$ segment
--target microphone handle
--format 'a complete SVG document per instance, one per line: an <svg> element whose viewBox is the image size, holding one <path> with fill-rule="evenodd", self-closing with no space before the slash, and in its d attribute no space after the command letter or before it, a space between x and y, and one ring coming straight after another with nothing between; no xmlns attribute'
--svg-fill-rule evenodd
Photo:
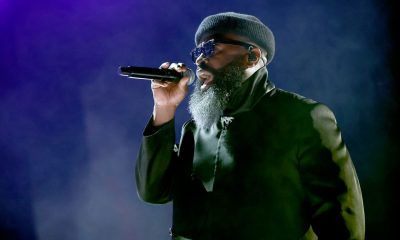
<svg viewBox="0 0 400 240"><path fill-rule="evenodd" d="M161 69L145 67L127 66L129 67L120 67L120 75L132 78L149 79L154 79L168 81L179 81L183 76L183 74L171 69Z"/></svg>

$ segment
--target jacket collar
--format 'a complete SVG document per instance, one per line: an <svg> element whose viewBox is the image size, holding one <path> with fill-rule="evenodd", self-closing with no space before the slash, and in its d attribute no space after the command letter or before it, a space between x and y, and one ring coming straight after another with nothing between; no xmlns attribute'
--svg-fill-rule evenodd
<svg viewBox="0 0 400 240"><path fill-rule="evenodd" d="M228 106L224 112L224 116L237 114L242 112L251 110L261 99L263 97L271 92L275 87L273 83L268 80L268 73L267 68L263 67L255 72L251 77L244 81L241 87L237 91L232 94L231 99Z"/></svg>

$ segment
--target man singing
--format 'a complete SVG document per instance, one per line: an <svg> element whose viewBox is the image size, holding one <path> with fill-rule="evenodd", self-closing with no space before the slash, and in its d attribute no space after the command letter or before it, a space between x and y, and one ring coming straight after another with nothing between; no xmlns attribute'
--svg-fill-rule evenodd
<svg viewBox="0 0 400 240"><path fill-rule="evenodd" d="M171 230L172 239L213 240L241 240L270 239L274 240L321 239L364 239L364 215L361 191L353 164L331 110L322 104L293 93L276 88L268 78L267 65L273 60L275 48L274 37L270 29L254 16L230 12L208 16L200 24L195 35L196 48L190 53L197 67L195 88L188 104L192 119L184 124L179 145L175 145L174 115L178 106L188 94L188 77L184 77L177 83L153 80L151 85L154 99L153 114L145 130L136 165L136 180L138 192L142 200L152 203L162 203L173 202L173 224ZM186 65L165 63L160 67L174 69L179 72L187 71Z"/></svg>

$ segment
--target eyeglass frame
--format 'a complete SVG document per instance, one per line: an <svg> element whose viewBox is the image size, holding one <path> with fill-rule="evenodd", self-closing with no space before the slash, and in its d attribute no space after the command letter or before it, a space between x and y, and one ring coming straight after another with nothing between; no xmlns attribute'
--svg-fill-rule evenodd
<svg viewBox="0 0 400 240"><path fill-rule="evenodd" d="M248 49L257 48L259 48L251 44L240 41L228 39L211 39L209 40L201 43L200 46L193 48L190 53L193 63L196 63L197 58L202 54L203 54L205 58L209 58L213 56L215 52L215 45L219 43L226 44L242 46Z"/></svg>

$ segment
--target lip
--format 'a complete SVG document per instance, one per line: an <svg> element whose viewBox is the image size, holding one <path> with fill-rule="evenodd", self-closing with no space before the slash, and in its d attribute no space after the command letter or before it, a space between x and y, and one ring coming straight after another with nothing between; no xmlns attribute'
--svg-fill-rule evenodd
<svg viewBox="0 0 400 240"><path fill-rule="evenodd" d="M198 70L197 68L196 74L199 80L200 80L202 84L200 88L203 91L207 90L213 83L214 78L213 74L212 74L209 72L199 68Z"/></svg>

